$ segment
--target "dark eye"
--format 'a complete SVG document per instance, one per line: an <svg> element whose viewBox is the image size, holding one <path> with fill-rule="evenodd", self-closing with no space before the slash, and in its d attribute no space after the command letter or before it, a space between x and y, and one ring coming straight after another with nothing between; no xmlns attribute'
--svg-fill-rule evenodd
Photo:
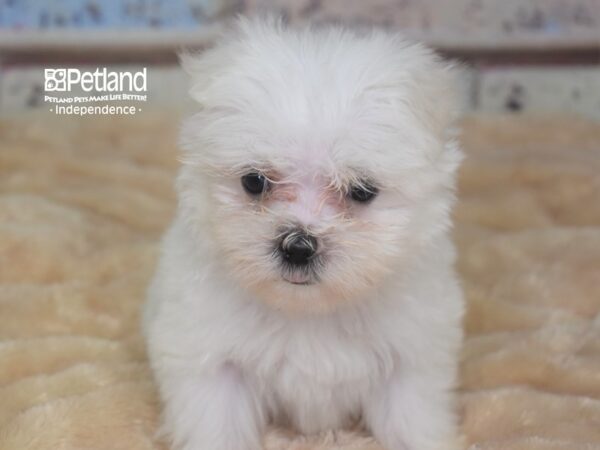
<svg viewBox="0 0 600 450"><path fill-rule="evenodd" d="M367 182L364 182L356 185L351 186L349 194L352 199L357 202L362 203L366 203L372 200L378 193L378 188Z"/></svg>
<svg viewBox="0 0 600 450"><path fill-rule="evenodd" d="M254 196L259 195L266 191L268 187L268 182L266 178L261 174L257 172L251 172L241 177L241 182L244 189L247 193Z"/></svg>

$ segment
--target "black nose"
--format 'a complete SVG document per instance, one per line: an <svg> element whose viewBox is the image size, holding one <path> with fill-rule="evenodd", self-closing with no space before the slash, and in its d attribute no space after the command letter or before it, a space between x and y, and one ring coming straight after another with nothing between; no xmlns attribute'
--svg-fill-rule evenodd
<svg viewBox="0 0 600 450"><path fill-rule="evenodd" d="M316 253L318 244L316 238L302 230L294 230L285 235L281 240L279 248L285 260L291 264L297 266L303 266L308 264L310 260Z"/></svg>

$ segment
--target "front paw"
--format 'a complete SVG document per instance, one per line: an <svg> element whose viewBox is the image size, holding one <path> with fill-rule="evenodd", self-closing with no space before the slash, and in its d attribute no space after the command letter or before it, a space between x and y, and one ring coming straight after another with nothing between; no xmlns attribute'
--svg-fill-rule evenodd
<svg viewBox="0 0 600 450"><path fill-rule="evenodd" d="M365 406L365 418L368 425L373 434L386 450L460 450L464 448L461 439L457 437L456 416L454 411L452 393L444 386L437 386L417 374L405 374L394 377L376 393Z"/></svg>
<svg viewBox="0 0 600 450"><path fill-rule="evenodd" d="M199 422L190 417L187 423L177 423L172 429L168 429L166 423L163 427L163 441L171 443L171 450L263 450L262 434L260 429L257 429L254 423L255 418L248 418L248 423L236 422L238 423L226 422L221 420L213 421L204 420Z"/></svg>
<svg viewBox="0 0 600 450"><path fill-rule="evenodd" d="M252 389L245 381L240 370L230 364L224 364L207 376L192 377L188 376L165 380L161 387L165 405L163 431L171 442L174 450L263 450L262 442L265 419L259 400Z"/></svg>

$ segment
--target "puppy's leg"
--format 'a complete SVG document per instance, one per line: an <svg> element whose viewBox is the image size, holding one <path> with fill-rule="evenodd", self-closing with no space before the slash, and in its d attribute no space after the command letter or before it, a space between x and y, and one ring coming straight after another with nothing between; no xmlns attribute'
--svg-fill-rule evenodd
<svg viewBox="0 0 600 450"><path fill-rule="evenodd" d="M386 450L457 450L461 448L456 427L456 421L450 389L452 383L440 377L439 373L434 374L422 373L413 369L412 371L397 372L373 394L365 406L365 419L374 436Z"/></svg>
<svg viewBox="0 0 600 450"><path fill-rule="evenodd" d="M209 375L195 377L190 373L173 373L173 376L162 380L161 389L165 403L163 432L172 438L176 450L260 450L262 446L262 436L265 423L265 418L256 395L244 379L240 370L232 364L226 363Z"/></svg>

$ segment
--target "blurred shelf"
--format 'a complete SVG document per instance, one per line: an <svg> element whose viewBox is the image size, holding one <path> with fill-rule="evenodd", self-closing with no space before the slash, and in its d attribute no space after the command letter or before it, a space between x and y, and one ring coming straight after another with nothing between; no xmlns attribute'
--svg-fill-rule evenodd
<svg viewBox="0 0 600 450"><path fill-rule="evenodd" d="M183 49L204 48L211 45L225 26L219 24L212 24L199 29L177 30L146 29L142 30L52 30L48 31L0 29L0 56L6 64L39 62L48 64L62 61L81 62L94 60L98 62L126 62L173 63L177 61L176 52ZM600 64L600 30L574 33L570 35L562 34L522 33L482 34L451 32L435 32L416 30L400 30L410 39L423 42L437 49L447 56L484 64L586 64Z"/></svg>
<svg viewBox="0 0 600 450"><path fill-rule="evenodd" d="M0 29L0 52L55 51L127 51L142 50L150 48L158 50L171 50L186 46L199 47L209 45L224 27L220 25L209 25L201 29L175 30L146 29L142 30L53 30L49 31ZM408 38L424 42L439 49L449 51L547 51L577 49L600 49L600 30L586 33L581 32L570 35L532 33L498 34L473 34L453 32L433 32L409 29L402 31Z"/></svg>
<svg viewBox="0 0 600 450"><path fill-rule="evenodd" d="M579 33L571 35L566 35L534 33L497 34L437 33L408 30L405 33L409 38L424 42L443 51L460 52L496 52L501 51L528 52L578 50L600 50L600 30L587 33Z"/></svg>
<svg viewBox="0 0 600 450"><path fill-rule="evenodd" d="M88 52L92 51L122 53L153 50L158 51L171 51L186 47L203 47L211 44L222 28L218 25L210 25L200 29L180 30L123 30L119 29L107 30L53 30L49 31L27 30L12 30L0 29L0 52L7 53L56 52Z"/></svg>

